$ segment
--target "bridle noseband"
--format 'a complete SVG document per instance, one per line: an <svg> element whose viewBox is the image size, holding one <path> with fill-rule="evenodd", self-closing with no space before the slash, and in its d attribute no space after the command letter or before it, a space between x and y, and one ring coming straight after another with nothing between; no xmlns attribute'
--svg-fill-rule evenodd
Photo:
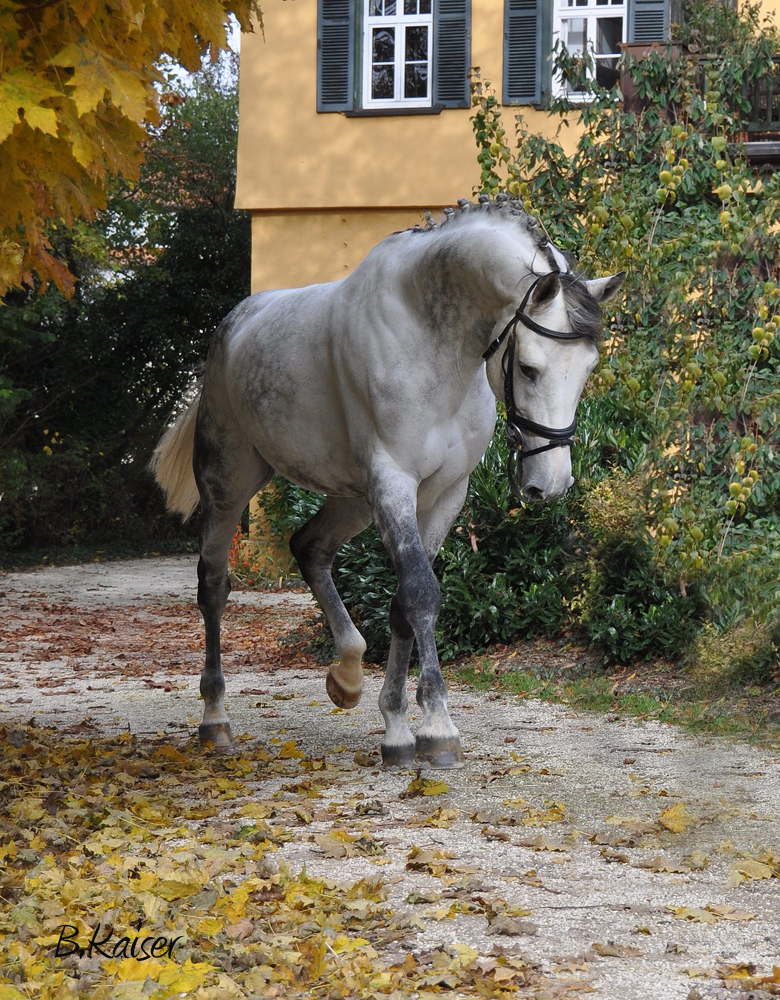
<svg viewBox="0 0 780 1000"><path fill-rule="evenodd" d="M566 428L550 428L530 420L519 413L515 403L513 378L517 325L519 321L527 328L538 334L552 339L570 341L582 339L583 334L567 331L557 331L541 326L525 313L526 306L533 291L545 275L540 275L529 287L520 305L499 336L492 342L483 356L486 362L494 355L506 339L508 343L502 359L506 413L506 432L508 451L507 475L512 493L520 499L524 499L516 470L520 470L525 458L559 447L571 447L577 426L577 418ZM549 444L526 451L523 442L522 430L548 440Z"/></svg>

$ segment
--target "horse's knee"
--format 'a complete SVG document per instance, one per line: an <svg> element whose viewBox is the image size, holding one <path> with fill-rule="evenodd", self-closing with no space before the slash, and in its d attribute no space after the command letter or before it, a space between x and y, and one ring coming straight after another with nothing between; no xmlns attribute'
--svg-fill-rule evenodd
<svg viewBox="0 0 780 1000"><path fill-rule="evenodd" d="M392 634L396 635L400 639L408 641L414 639L414 632L403 610L401 603L397 594L392 597L390 608L389 622Z"/></svg>
<svg viewBox="0 0 780 1000"><path fill-rule="evenodd" d="M415 625L427 621L435 621L440 610L441 596L439 584L427 559L423 559L411 568L401 572L396 597L396 621L403 629L403 622L414 631Z"/></svg>

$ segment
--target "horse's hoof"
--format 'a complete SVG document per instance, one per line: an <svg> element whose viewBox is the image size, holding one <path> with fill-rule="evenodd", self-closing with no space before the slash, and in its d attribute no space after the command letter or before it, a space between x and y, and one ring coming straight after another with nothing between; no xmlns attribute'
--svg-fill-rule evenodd
<svg viewBox="0 0 780 1000"><path fill-rule="evenodd" d="M381 746L382 762L384 767L395 767L410 768L415 766L415 760L416 746L414 742L409 744L391 745L387 746L383 744Z"/></svg>
<svg viewBox="0 0 780 1000"><path fill-rule="evenodd" d="M455 769L462 768L465 764L459 737L436 738L417 735L415 749L415 761L417 765L440 769Z"/></svg>
<svg viewBox="0 0 780 1000"><path fill-rule="evenodd" d="M229 722L223 722L221 723L214 723L200 724L198 732L201 745L210 742L214 750L221 753L231 752L234 746Z"/></svg>
<svg viewBox="0 0 780 1000"><path fill-rule="evenodd" d="M338 707L342 709L350 709L354 707L359 703L362 692L362 687L356 691L348 691L343 688L334 677L332 673L329 672L326 677L326 691L331 701Z"/></svg>

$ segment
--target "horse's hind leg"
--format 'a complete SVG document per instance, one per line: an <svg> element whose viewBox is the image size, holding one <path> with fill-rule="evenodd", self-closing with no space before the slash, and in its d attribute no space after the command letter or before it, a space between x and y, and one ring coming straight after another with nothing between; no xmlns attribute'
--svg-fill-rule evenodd
<svg viewBox="0 0 780 1000"><path fill-rule="evenodd" d="M198 565L198 603L205 625L206 659L200 682L200 691L204 701L204 716L199 728L200 743L210 742L217 748L227 748L233 743L230 725L224 705L225 683L221 666L220 643L220 621L231 589L227 564L232 539L242 512L253 495L265 486L274 472L231 420L223 423L206 413L200 415L196 432L193 464L201 500L200 559Z"/></svg>
<svg viewBox="0 0 780 1000"><path fill-rule="evenodd" d="M360 699L363 683L362 657L366 649L366 642L354 625L335 587L331 573L333 560L341 545L369 525L373 516L366 498L327 498L318 513L291 537L290 548L306 581L325 614L332 632L339 658L338 662L331 665L326 681L326 690L333 703L344 709L354 707Z"/></svg>

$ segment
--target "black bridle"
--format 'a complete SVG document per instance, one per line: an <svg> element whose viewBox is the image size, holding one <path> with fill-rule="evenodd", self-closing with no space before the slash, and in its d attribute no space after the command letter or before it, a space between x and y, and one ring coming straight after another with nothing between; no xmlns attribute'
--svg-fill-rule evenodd
<svg viewBox="0 0 780 1000"><path fill-rule="evenodd" d="M499 336L492 342L483 356L486 362L496 353L506 339L507 346L502 359L506 413L506 431L508 454L507 474L512 492L518 499L525 499L518 481L517 471L521 470L523 459L559 447L571 447L577 426L577 418L566 428L550 428L530 420L519 413L515 403L513 378L517 325L519 321L527 328L540 335L557 340L571 341L581 339L583 334L567 331L557 331L541 326L525 313L526 306L533 291L545 275L540 275L529 287L520 305ZM522 430L548 440L548 444L529 450L524 449Z"/></svg>

